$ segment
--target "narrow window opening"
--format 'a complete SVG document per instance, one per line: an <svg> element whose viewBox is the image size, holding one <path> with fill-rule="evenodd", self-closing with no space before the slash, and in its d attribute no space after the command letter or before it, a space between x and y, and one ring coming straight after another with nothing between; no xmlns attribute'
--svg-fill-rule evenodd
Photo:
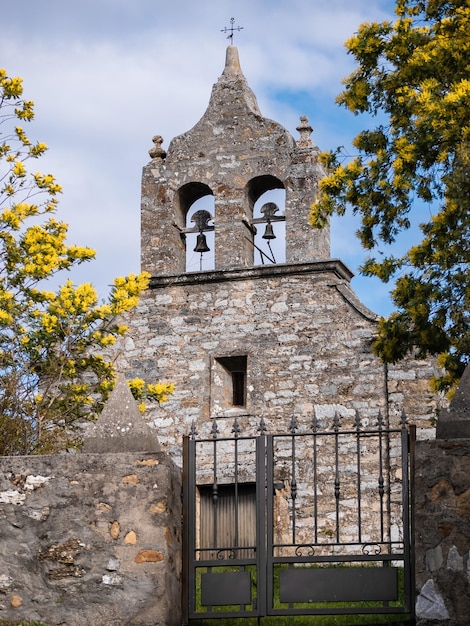
<svg viewBox="0 0 470 626"><path fill-rule="evenodd" d="M232 402L234 406L245 406L245 391L246 387L245 382L246 375L245 371L232 371L233 402Z"/></svg>
<svg viewBox="0 0 470 626"><path fill-rule="evenodd" d="M231 414L233 410L247 407L247 355L238 355L236 356L227 356L214 358L212 375L211 414L221 416Z"/></svg>

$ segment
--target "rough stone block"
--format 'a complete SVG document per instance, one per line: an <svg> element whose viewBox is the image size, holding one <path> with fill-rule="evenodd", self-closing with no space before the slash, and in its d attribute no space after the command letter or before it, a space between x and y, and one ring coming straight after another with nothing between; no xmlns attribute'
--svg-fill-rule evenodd
<svg viewBox="0 0 470 626"><path fill-rule="evenodd" d="M431 579L424 584L418 596L416 604L416 615L421 620L449 620L449 614L442 596L439 592L433 580Z"/></svg>

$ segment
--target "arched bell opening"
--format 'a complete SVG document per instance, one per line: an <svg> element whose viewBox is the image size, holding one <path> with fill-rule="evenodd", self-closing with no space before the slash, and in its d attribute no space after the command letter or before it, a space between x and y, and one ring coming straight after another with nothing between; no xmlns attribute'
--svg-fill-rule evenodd
<svg viewBox="0 0 470 626"><path fill-rule="evenodd" d="M185 272L204 271L214 269L214 226L213 222L214 214L214 198L212 190L206 184L194 182L186 184L178 190L179 213L184 226L181 230L182 239L185 245Z"/></svg>
<svg viewBox="0 0 470 626"><path fill-rule="evenodd" d="M254 265L277 264L286 262L286 243L285 210L286 193L284 185L277 177L266 175L251 180L247 188L249 204L252 211L252 218L251 222L254 234Z"/></svg>

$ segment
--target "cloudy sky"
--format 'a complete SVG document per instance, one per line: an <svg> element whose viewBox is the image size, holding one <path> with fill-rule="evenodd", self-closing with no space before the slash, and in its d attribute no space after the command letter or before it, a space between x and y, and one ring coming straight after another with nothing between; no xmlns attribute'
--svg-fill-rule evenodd
<svg viewBox="0 0 470 626"><path fill-rule="evenodd" d="M82 0L75 2L60 0L24 0L2 4L2 36L0 42L0 64L10 75L24 78L25 97L35 101L36 119L26 128L31 139L44 141L50 149L37 165L43 173L53 173L64 190L59 207L59 218L69 223L69 243L92 246L97 252L97 259L73 274L75 282L92 281L104 297L114 276L139 271L140 187L141 167L148 163L153 134L163 135L165 148L173 137L187 131L201 118L207 106L212 86L223 71L227 41L222 29L230 24L231 16L244 29L234 34L243 71L257 98L262 114L283 124L295 136L300 115L307 115L314 129L313 140L322 150L348 145L364 122L334 105L334 98L341 89L341 81L354 67L343 46L361 22L390 19L393 15L394 0L124 0ZM350 219L335 219L332 228L332 256L341 258L355 273L364 258ZM352 283L363 302L378 313L387 314L390 310L387 285L356 276Z"/></svg>

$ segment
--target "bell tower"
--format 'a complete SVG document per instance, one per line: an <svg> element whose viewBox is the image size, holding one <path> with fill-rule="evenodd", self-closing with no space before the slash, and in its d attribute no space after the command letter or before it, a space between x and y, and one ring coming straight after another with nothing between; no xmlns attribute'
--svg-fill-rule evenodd
<svg viewBox="0 0 470 626"><path fill-rule="evenodd" d="M173 139L166 154L161 147L161 136L154 137L155 146L150 152L153 161L144 168L142 202L142 269L153 275L177 275L185 272L186 247L190 244L188 234L198 232L196 252L204 255L209 252L205 233L214 231L214 270L253 267L260 248L256 241L256 234L268 241L276 236L276 223L285 222L285 263L305 263L329 258L329 228L315 232L308 224L309 210L317 192L318 181L325 174L318 160L318 151L310 137L312 130L306 117L302 117L298 129L300 136L297 141L279 124L262 116L255 97L241 70L237 48L231 44L227 49L224 71L213 88L208 108L199 122L189 131ZM267 202L260 216L254 216L254 205L267 191L284 190L285 206L272 206L274 202ZM204 207L197 213L195 226L187 226L187 215L192 205L203 197L210 198L214 213ZM261 262L272 260L271 254L261 255Z"/></svg>

